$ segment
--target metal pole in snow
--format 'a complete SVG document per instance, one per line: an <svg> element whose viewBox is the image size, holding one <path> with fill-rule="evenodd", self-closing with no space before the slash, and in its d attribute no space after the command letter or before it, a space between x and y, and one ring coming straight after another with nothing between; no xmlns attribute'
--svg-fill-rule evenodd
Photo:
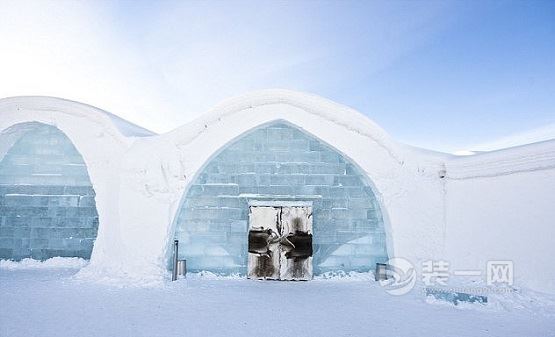
<svg viewBox="0 0 555 337"><path fill-rule="evenodd" d="M172 277L172 281L176 281L177 279L177 272L178 272L177 268L178 262L178 248L179 242L178 240L174 240L174 249L173 264Z"/></svg>

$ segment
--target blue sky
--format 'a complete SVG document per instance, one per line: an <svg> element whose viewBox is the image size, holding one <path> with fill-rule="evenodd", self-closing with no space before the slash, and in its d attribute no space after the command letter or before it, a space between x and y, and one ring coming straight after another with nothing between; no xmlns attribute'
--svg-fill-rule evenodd
<svg viewBox="0 0 555 337"><path fill-rule="evenodd" d="M223 99L257 89L282 88L311 92L350 106L367 115L398 140L414 145L450 152L461 149L482 148L508 138L533 139L555 137L555 1L268 1L248 2L208 1L4 1L0 2L0 37L3 42L0 57L0 97L19 95L52 95L90 103L158 132L170 130L198 116Z"/></svg>

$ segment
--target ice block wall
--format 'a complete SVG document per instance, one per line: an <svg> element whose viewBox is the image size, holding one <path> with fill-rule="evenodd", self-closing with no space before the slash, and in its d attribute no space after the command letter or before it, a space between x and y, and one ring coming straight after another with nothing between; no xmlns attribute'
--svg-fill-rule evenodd
<svg viewBox="0 0 555 337"><path fill-rule="evenodd" d="M56 127L39 123L25 123L10 128L2 133L17 132L22 134L0 161L0 259L9 259L18 260L29 257L41 260L57 256L90 258L98 226L98 216L95 204L95 195L83 158L67 136Z"/></svg>
<svg viewBox="0 0 555 337"><path fill-rule="evenodd" d="M250 131L229 144L210 160L193 181L183 199L181 207L177 214L175 239L180 240L180 258L186 258L188 267L192 271L206 270L222 273L246 273L247 255L248 200L309 201L313 202L313 218L314 270L316 274L328 271L366 271L374 268L376 262L387 261L387 253L383 218L379 204L367 178L358 168L340 153L318 139L287 123L275 122Z"/></svg>

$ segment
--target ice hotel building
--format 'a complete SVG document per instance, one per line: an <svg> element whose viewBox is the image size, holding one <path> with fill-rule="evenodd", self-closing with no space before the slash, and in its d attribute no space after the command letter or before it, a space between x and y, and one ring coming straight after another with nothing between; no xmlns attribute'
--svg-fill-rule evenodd
<svg viewBox="0 0 555 337"><path fill-rule="evenodd" d="M225 101L195 121L160 136L89 105L51 97L16 97L0 99L0 259L46 259L56 256L76 256L91 260L80 275L156 280L166 278L174 238L180 241L180 258L186 259L189 270L280 279L305 279L329 271L366 271L396 255L418 264L425 259L442 259L461 269L482 269L488 259L513 260L517 283L555 293L555 249L551 239L555 231L555 140L462 157L415 148L397 142L367 117L347 107L316 96L281 90L266 90Z"/></svg>

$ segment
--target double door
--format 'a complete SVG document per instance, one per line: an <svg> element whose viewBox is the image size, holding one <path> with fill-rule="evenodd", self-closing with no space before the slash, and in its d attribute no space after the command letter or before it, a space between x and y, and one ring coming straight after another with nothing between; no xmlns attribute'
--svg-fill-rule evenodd
<svg viewBox="0 0 555 337"><path fill-rule="evenodd" d="M248 278L280 280L308 280L312 279L313 270L312 265L312 206L289 206L285 207L263 206L249 206L248 260Z"/></svg>

